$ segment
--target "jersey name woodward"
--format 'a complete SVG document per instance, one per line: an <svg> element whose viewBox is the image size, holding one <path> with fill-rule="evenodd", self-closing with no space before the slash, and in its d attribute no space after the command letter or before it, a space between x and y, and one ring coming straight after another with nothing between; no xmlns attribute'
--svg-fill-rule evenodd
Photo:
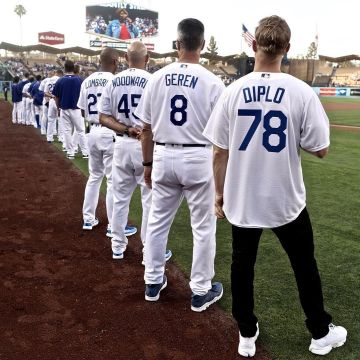
<svg viewBox="0 0 360 360"><path fill-rule="evenodd" d="M116 75L106 87L101 100L100 108L100 112L113 116L118 121L128 126L136 127L135 126L141 127L143 122L134 114L135 110L138 105L144 90L145 89L151 74L144 70L135 68L130 68Z"/></svg>
<svg viewBox="0 0 360 360"><path fill-rule="evenodd" d="M112 84L113 87L122 86L136 86L141 88L144 89L147 83L148 79L143 77L137 76L124 76L120 77L115 77L117 78L113 79Z"/></svg>

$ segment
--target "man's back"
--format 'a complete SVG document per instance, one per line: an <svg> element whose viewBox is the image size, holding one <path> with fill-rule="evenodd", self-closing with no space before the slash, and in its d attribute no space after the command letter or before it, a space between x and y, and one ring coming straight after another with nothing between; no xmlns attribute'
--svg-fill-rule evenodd
<svg viewBox="0 0 360 360"><path fill-rule="evenodd" d="M81 85L82 81L80 77L76 75L66 75L56 81L55 85L53 89L53 95L59 98L59 107L62 109L77 109L77 102L79 97Z"/></svg>
<svg viewBox="0 0 360 360"><path fill-rule="evenodd" d="M214 112L214 117L222 111L221 120L217 122L216 139L218 146L229 150L229 157L224 194L225 202L224 211L234 225L249 227L273 227L282 225L294 219L305 206L305 189L302 176L300 157L300 148L315 151L328 146L328 119L315 93L304 83L287 74L254 72L242 78L227 88L224 94L224 103L221 109L217 108Z"/></svg>
<svg viewBox="0 0 360 360"><path fill-rule="evenodd" d="M116 75L113 79L107 86L102 99L102 112L106 114L111 115L118 121L128 126L141 126L142 124L138 117L134 115L135 110L139 102L149 78L150 78L151 74L144 70L135 68L130 68Z"/></svg>
<svg viewBox="0 0 360 360"><path fill-rule="evenodd" d="M82 84L78 103L79 107L85 111L85 115L88 121L95 123L99 123L98 106L99 99L108 83L114 76L111 72L95 72L85 79Z"/></svg>
<svg viewBox="0 0 360 360"><path fill-rule="evenodd" d="M201 134L208 120L217 100L224 88L222 81L210 72L198 64L182 63L172 63L153 74L153 76L144 92L144 103L141 111L145 110L143 120L146 122L151 122L152 130L154 134L154 140L158 142L180 144L209 144L208 140Z"/></svg>

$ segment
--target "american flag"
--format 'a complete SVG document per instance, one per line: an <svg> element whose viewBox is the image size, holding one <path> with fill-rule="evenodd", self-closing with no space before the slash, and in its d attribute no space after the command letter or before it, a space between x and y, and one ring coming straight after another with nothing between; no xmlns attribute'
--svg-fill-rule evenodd
<svg viewBox="0 0 360 360"><path fill-rule="evenodd" d="M244 39L250 48L252 45L252 43L255 38L248 30L245 26L246 25L242 24L242 35Z"/></svg>

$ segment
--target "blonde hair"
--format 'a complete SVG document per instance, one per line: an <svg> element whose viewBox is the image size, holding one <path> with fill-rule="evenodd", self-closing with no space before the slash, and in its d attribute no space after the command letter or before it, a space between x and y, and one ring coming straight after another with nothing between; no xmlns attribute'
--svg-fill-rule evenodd
<svg viewBox="0 0 360 360"><path fill-rule="evenodd" d="M288 45L290 41L291 31L288 25L285 20L278 16L275 15L261 19L258 26L255 31L255 37L258 48L267 54L273 56L284 54Z"/></svg>

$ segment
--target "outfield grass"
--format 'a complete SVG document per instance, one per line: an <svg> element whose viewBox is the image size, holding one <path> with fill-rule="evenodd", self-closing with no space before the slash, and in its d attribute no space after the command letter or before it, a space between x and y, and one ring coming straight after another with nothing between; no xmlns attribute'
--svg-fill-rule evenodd
<svg viewBox="0 0 360 360"><path fill-rule="evenodd" d="M360 359L360 325L359 306L360 292L359 288L360 268L359 254L360 226L360 201L359 197L360 189L360 132L352 132L339 129L331 129L331 148L328 156L323 161L305 153L301 154L307 191L308 209L313 222L317 260L322 279L326 309L334 316L333 323L345 326L349 332L348 343L342 348L336 349L328 355L326 359L349 360ZM270 231L265 231L260 244L256 270L255 291L256 311L259 318L260 328L259 340L276 360L308 360L317 358L308 351L310 336L304 325L304 317L298 298L294 277L287 258L278 241ZM187 274L191 273L192 239L189 215L186 204L183 203L178 212L170 232L169 245L173 252L173 261ZM231 255L231 238L230 225L225 221L219 221L217 231L216 280L223 283L225 290L220 306L231 315L230 273ZM130 217L139 225L141 221L140 193L135 191L130 208ZM87 161L77 157L73 163L87 174Z"/></svg>
<svg viewBox="0 0 360 360"><path fill-rule="evenodd" d="M328 116L331 124L347 125L356 126L360 126L360 109L358 110L337 110L327 111ZM320 97L321 102L324 104L356 104L360 105L360 97Z"/></svg>

